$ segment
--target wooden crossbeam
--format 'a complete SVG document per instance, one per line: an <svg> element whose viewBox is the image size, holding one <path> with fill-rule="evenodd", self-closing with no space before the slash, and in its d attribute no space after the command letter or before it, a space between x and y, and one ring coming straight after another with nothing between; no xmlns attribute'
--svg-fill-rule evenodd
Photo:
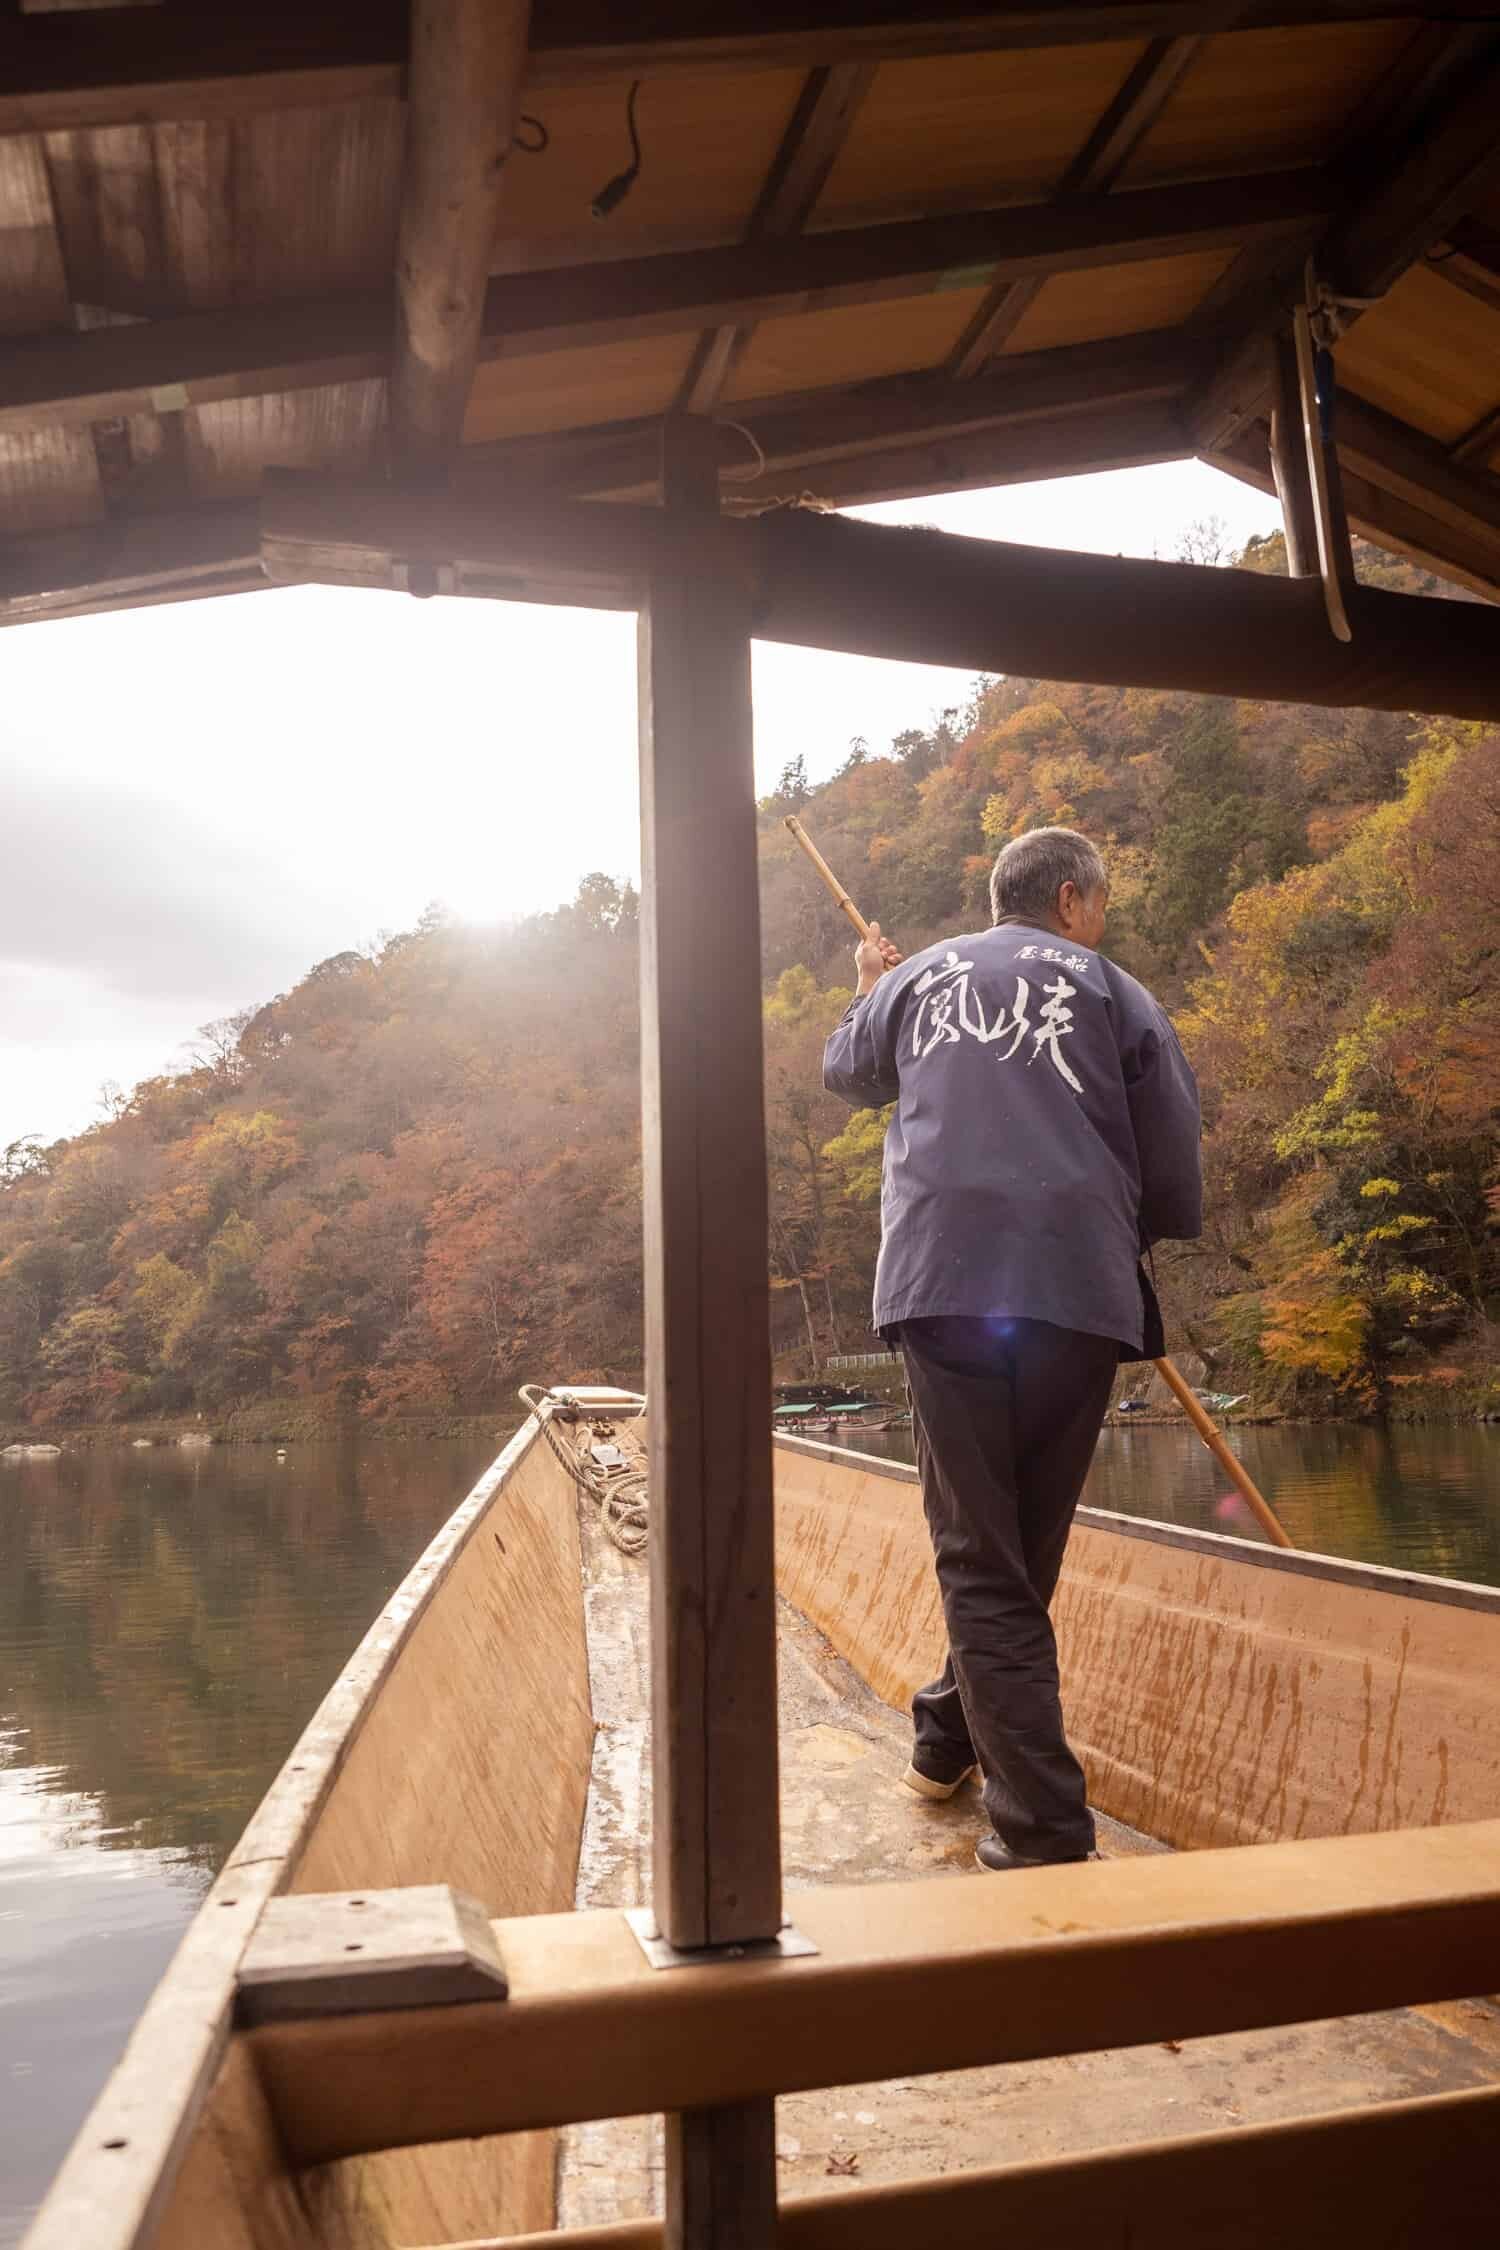
<svg viewBox="0 0 1500 2250"><path fill-rule="evenodd" d="M531 0L413 0L405 157L396 268L396 325L389 383L389 427L394 455L403 464L431 462L459 445L486 312L486 283L526 59Z"/></svg>
<svg viewBox="0 0 1500 2250"><path fill-rule="evenodd" d="M1333 2242L1360 2241L1408 2250L1443 2250L1493 2221L1500 2086L1481 2086L1055 2157L788 2199L779 2210L777 2250L910 2250L913 2244L941 2244L944 2250L992 2250L1001 2243L1149 2243L1152 2250L1303 2250L1326 2250ZM661 2223L644 2220L464 2245L464 2250L665 2250Z"/></svg>
<svg viewBox="0 0 1500 2250"><path fill-rule="evenodd" d="M167 5L82 13L8 13L0 22L0 134L84 130L131 123L220 117L404 92L408 9L401 0L268 0L253 11L201 8L170 0ZM1213 0L1006 0L1000 5L919 9L909 0L738 0L709 11L690 0L628 9L612 0L542 0L536 11L528 78L531 92L580 80L679 70L802 68L926 55L1177 37L1217 28L1223 11ZM1238 20L1242 28L1378 19L1389 14L1390 0L1253 0ZM1447 0L1446 14L1483 20L1490 0Z"/></svg>
<svg viewBox="0 0 1500 2250"><path fill-rule="evenodd" d="M810 73L746 234L752 240L799 234L809 218L874 79L875 65L865 62L822 66ZM678 401L684 411L701 414L712 411L752 331L749 324L727 323L705 333L699 341Z"/></svg>
<svg viewBox="0 0 1500 2250"><path fill-rule="evenodd" d="M1037 422L1018 421L913 438L902 444L807 464L776 467L752 488L757 497L795 502L809 492L821 503L842 508L954 492L1155 465L1185 457L1192 449L1174 402L1161 398Z"/></svg>
<svg viewBox="0 0 1500 2250"><path fill-rule="evenodd" d="M651 1971L622 1915L599 1911L501 1922L495 1935L512 1982L509 2001L351 2021L273 2026L247 2035L292 2162L309 2165L375 2149L659 2110L731 2103L826 2086L1238 2031L1492 1991L1500 1981L1500 1822L1433 1830L1140 1858L980 1879L820 1887L796 1894L797 1924L820 1949L811 1957Z"/></svg>
<svg viewBox="0 0 1500 2250"><path fill-rule="evenodd" d="M1166 405L1183 392L1196 364L1175 330L1015 356L976 380L960 383L938 374L901 375L851 387L737 402L718 434L720 470L754 503L776 488L785 473L822 469L868 452L870 473L879 479L900 452L916 454L938 439L1014 432L1018 441L1007 457L1023 470L1030 442L1035 462L1066 464L1073 452L1097 454L1109 412ZM653 418L545 436L496 441L467 448L463 464L481 472L502 470L524 489L544 489L564 498L633 493L655 487L660 424ZM1151 424L1179 452L1186 445L1179 425L1169 428L1163 414ZM766 473L746 482L742 473L759 458ZM752 456L744 432L752 430L760 455ZM1134 440L1123 423L1120 437L1127 451Z"/></svg>
<svg viewBox="0 0 1500 2250"><path fill-rule="evenodd" d="M1327 635L1318 585L1301 581L991 543L796 511L775 511L745 520L710 523L692 535L691 567L752 580L756 637L974 670L1341 706L1425 710L1478 718L1500 717L1500 670L1494 662L1494 619L1483 610L1359 588L1355 644L1346 647ZM632 606L665 553L680 557L686 533L659 510L601 502L505 510L493 492L417 495L285 482L266 497L262 557L272 578L392 585L394 564L451 571L455 586L472 569L494 593Z"/></svg>
<svg viewBox="0 0 1500 2250"><path fill-rule="evenodd" d="M1180 337L1167 333L1014 357L966 384L933 377L891 378L847 392L751 403L740 409L765 451L766 473L744 489L756 502L811 490L837 506L1180 459L1195 449L1177 410L1178 388L1194 363L1180 359ZM260 584L258 517L254 502L232 502L182 512L127 516L72 532L40 534L0 545L0 624L128 603ZM1500 530L1495 523L1495 481L1450 463L1435 442L1350 396L1340 426L1351 517L1360 531L1481 592L1500 589ZM469 449L462 470L476 503L502 511L523 498L646 493L655 490L660 424L643 421ZM1239 441L1208 456L1231 473L1273 490L1263 434L1252 423ZM718 430L720 473L744 467L748 451L738 430ZM601 580L590 598L617 600Z"/></svg>
<svg viewBox="0 0 1500 2250"><path fill-rule="evenodd" d="M1328 181L1315 172L1201 183L1189 199L1173 188L949 217L495 278L489 282L474 348L479 359L524 357L828 306L864 303L992 276L1057 272L1295 234L1330 203ZM379 374L388 366L388 300L366 297L182 318L38 339L9 348L0 375L0 429L30 430L150 409L168 395L176 407ZM428 329L432 367L458 346L453 324L442 318ZM443 412L451 416L458 360L448 359Z"/></svg>
<svg viewBox="0 0 1500 2250"><path fill-rule="evenodd" d="M1059 183L1059 199L1110 189L1144 139L1205 42L1203 33L1180 37L1161 37L1150 42ZM960 380L974 375L1002 348L1043 285L1040 277L997 283L981 306L952 355L950 370Z"/></svg>

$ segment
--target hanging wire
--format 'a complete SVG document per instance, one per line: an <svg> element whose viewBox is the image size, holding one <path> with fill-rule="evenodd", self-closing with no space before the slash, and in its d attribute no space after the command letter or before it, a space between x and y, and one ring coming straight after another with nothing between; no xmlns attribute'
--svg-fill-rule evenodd
<svg viewBox="0 0 1500 2250"><path fill-rule="evenodd" d="M610 217L631 191L641 170L642 150L637 124L637 101L642 82L638 79L631 84L626 103L626 123L631 145L631 162L600 189L593 200L591 208L595 219L602 220Z"/></svg>
<svg viewBox="0 0 1500 2250"><path fill-rule="evenodd" d="M523 114L517 119L517 129L513 136L513 146L522 153L541 154L550 146L551 137L549 129L543 121L531 115ZM532 137L524 138L521 131L522 127L530 128Z"/></svg>
<svg viewBox="0 0 1500 2250"><path fill-rule="evenodd" d="M721 471L723 482L748 483L756 481L766 473L767 465L765 454L753 431L743 423L725 419L722 426L742 436L751 448L755 457L753 463Z"/></svg>

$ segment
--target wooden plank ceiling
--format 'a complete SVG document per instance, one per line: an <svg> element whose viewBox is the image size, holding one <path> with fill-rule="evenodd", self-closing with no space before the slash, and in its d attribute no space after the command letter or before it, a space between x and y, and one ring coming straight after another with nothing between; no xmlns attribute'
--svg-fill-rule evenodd
<svg viewBox="0 0 1500 2250"><path fill-rule="evenodd" d="M1340 440L1357 527L1472 587L1500 594L1500 31L1482 0L1449 0L1429 17L1350 0L1020 0L948 14L899 0L741 0L719 7L535 0L524 67L504 95L518 135L484 228L470 354L447 369L463 465L564 494L650 496L657 421L673 407L719 418L727 490L754 507L809 492L836 504L1198 455L1265 486L1272 352L1310 256L1347 305ZM0 618L14 619L259 583L253 499L268 467L375 473L410 456L388 393L397 343L395 271L425 254L435 141L407 102L409 24L400 0L284 0L208 11L190 0L34 12L25 1L0 18ZM602 221L590 206L632 155L626 107L633 84L641 164L628 193ZM442 74L416 99L442 116Z"/></svg>

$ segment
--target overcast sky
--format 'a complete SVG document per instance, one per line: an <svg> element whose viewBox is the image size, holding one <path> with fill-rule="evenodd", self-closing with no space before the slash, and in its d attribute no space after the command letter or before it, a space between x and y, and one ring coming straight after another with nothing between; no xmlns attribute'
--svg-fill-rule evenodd
<svg viewBox="0 0 1500 2250"><path fill-rule="evenodd" d="M127 1085L182 1059L182 1044L201 1023L284 990L317 960L410 924L435 899L474 919L507 918L558 903L590 869L634 877L638 866L632 619L617 615L307 587L15 628L0 637L0 1146L27 1132L56 1137L93 1121L103 1081ZM1217 513L1235 542L1278 523L1273 504L1201 465L1184 464L880 507L862 513L980 536L1127 554L1172 556L1187 525ZM857 734L875 750L968 694L967 674L766 645L755 653L756 757L763 790L798 753L816 781L841 763Z"/></svg>

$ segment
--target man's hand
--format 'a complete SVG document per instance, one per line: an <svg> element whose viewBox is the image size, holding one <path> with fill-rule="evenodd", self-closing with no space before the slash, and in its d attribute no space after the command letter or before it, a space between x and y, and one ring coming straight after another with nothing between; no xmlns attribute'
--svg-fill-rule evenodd
<svg viewBox="0 0 1500 2250"><path fill-rule="evenodd" d="M858 981L857 998L868 996L883 974L901 964L904 958L893 942L882 936L880 923L872 922L869 926L869 935L857 944L855 955Z"/></svg>

